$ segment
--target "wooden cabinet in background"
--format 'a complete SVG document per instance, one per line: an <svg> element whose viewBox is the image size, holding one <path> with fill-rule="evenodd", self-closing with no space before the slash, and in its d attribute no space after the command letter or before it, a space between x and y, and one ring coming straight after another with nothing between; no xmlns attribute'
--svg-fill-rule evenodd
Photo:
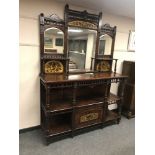
<svg viewBox="0 0 155 155"><path fill-rule="evenodd" d="M122 114L128 118L136 117L135 116L135 62L131 61L124 61L123 64L122 74L128 76L127 83L125 84L124 95L124 99L122 107Z"/></svg>

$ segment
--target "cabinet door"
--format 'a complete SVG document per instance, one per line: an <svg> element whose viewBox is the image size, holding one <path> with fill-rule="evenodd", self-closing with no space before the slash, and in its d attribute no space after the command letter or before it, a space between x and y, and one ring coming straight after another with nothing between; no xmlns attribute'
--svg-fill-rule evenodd
<svg viewBox="0 0 155 155"><path fill-rule="evenodd" d="M75 110L75 128L79 128L84 127L91 125L100 123L102 122L103 112L103 107L100 105L96 105L98 106L92 106L85 108L80 108Z"/></svg>

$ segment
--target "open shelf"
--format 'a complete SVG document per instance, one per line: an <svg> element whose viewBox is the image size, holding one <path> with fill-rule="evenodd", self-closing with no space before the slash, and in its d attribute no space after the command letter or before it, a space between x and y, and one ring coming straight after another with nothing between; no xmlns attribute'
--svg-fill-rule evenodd
<svg viewBox="0 0 155 155"><path fill-rule="evenodd" d="M81 98L77 99L77 104L73 106L76 108L84 107L98 104L102 104L103 102L103 97L96 97L92 98L88 97L84 97L86 98Z"/></svg>
<svg viewBox="0 0 155 155"><path fill-rule="evenodd" d="M108 105L113 104L114 104L121 99L120 98L120 97L117 96L111 93L110 94L107 100L108 101Z"/></svg>
<svg viewBox="0 0 155 155"><path fill-rule="evenodd" d="M121 117L116 113L112 111L108 111L107 116L105 122L106 122L118 119L119 118Z"/></svg>
<svg viewBox="0 0 155 155"><path fill-rule="evenodd" d="M58 125L51 128L49 135L52 136L61 134L65 133L70 132L72 131L70 126L66 124L60 124L62 125Z"/></svg>
<svg viewBox="0 0 155 155"><path fill-rule="evenodd" d="M60 111L71 110L72 109L72 105L71 101L61 100L57 100L59 101L56 101L50 104L50 107L46 110L49 112L56 112Z"/></svg>
<svg viewBox="0 0 155 155"><path fill-rule="evenodd" d="M51 117L50 131L49 134L51 136L60 134L64 133L72 131L71 130L71 125L72 127L71 123L71 119L72 113L67 113L65 114L55 115Z"/></svg>

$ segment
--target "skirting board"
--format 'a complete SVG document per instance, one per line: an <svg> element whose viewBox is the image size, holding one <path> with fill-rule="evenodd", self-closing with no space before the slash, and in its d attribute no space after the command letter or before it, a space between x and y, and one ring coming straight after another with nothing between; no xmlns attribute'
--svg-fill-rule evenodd
<svg viewBox="0 0 155 155"><path fill-rule="evenodd" d="M23 133L34 130L39 129L42 127L39 125L37 126L32 127L21 129L19 130L19 134Z"/></svg>

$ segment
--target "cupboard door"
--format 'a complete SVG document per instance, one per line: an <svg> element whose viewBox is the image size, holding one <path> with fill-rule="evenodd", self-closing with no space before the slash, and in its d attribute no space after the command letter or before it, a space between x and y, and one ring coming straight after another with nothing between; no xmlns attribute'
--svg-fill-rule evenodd
<svg viewBox="0 0 155 155"><path fill-rule="evenodd" d="M75 110L75 128L79 128L84 127L95 124L102 123L103 109L102 105L97 105L99 106L93 106L85 108L80 108Z"/></svg>

